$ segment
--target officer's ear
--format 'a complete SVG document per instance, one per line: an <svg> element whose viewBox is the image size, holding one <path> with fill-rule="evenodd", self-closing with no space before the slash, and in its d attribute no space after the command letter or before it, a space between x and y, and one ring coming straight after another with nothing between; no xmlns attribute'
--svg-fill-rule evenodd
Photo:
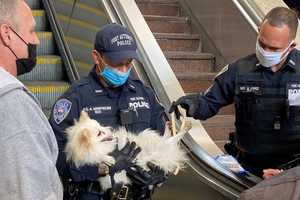
<svg viewBox="0 0 300 200"><path fill-rule="evenodd" d="M92 52L92 56L94 63L94 64L99 65L100 63L99 56L100 56L98 52L94 49Z"/></svg>
<svg viewBox="0 0 300 200"><path fill-rule="evenodd" d="M8 24L1 24L0 27L0 38L3 44L3 45L8 46L10 46L11 40L11 34L12 32Z"/></svg>

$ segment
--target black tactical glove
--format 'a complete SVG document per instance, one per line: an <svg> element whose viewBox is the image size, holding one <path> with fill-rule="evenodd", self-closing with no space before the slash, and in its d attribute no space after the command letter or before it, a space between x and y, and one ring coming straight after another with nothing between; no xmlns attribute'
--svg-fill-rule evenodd
<svg viewBox="0 0 300 200"><path fill-rule="evenodd" d="M149 171L147 171L140 167L136 165L130 168L127 168L127 174L130 178L133 183L147 189L153 188L153 186L155 186L159 185L163 183L167 180L167 176L165 172L158 166L157 166L152 163L148 163Z"/></svg>
<svg viewBox="0 0 300 200"><path fill-rule="evenodd" d="M180 113L178 108L178 104L179 105L186 110L186 116L189 117L193 117L199 107L199 102L198 98L199 94L191 94L193 95L188 95L180 97L177 101L173 102L169 110L169 113L175 112L176 118L179 119L180 117Z"/></svg>
<svg viewBox="0 0 300 200"><path fill-rule="evenodd" d="M125 146L120 151L118 150L114 151L112 154L116 161L114 165L111 167L110 171L110 175L112 176L117 172L121 172L119 171L125 170L129 167L133 166L134 165L133 161L141 150L141 148L137 146L135 142L127 142Z"/></svg>

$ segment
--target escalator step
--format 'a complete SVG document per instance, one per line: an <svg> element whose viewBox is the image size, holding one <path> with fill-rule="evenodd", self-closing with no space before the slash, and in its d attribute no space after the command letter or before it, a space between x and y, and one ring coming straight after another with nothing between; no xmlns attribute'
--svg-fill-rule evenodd
<svg viewBox="0 0 300 200"><path fill-rule="evenodd" d="M50 110L58 97L62 95L69 87L69 83L62 81L55 81L57 82L51 81L42 81L44 82L36 81L31 81L29 82L24 82L24 83L28 88L31 92L33 92L40 102L43 109L44 110Z"/></svg>
<svg viewBox="0 0 300 200"><path fill-rule="evenodd" d="M86 1L77 1L75 8L76 12L72 13L72 18L84 21L89 24L99 27L103 26L102 25L107 23L107 20L105 12L98 6L96 7L88 5L88 2L92 2L90 1L92 0L88 1L84 0ZM62 14L67 15L65 14L71 13L73 5L73 1L67 0L56 0L54 6L55 4L55 9L58 14Z"/></svg>
<svg viewBox="0 0 300 200"><path fill-rule="evenodd" d="M91 51L92 51L94 47L93 43L76 38L68 37L66 37L66 42L67 40L70 49L74 58L75 59L81 62L87 63L91 62L92 57L91 56Z"/></svg>
<svg viewBox="0 0 300 200"><path fill-rule="evenodd" d="M75 63L77 67L78 71L78 72L82 78L83 77L85 76L90 72L91 68L92 70L93 64L91 59L91 63L86 63L76 60L75 59Z"/></svg>
<svg viewBox="0 0 300 200"><path fill-rule="evenodd" d="M44 10L33 10L33 15L35 19L36 23L36 31L43 31L47 30L47 21L46 17L45 12Z"/></svg>
<svg viewBox="0 0 300 200"><path fill-rule="evenodd" d="M55 54L55 52L54 41L52 32L37 32L37 34L40 40L40 44L37 49L37 54L40 55L46 55Z"/></svg>
<svg viewBox="0 0 300 200"><path fill-rule="evenodd" d="M58 81L63 79L64 75L62 67L62 63L61 58L60 56L48 55L44 55L42 56L38 56L37 59L37 65L30 73L19 76L20 80L25 81Z"/></svg>
<svg viewBox="0 0 300 200"><path fill-rule="evenodd" d="M27 0L27 3L31 9L39 9L41 6L41 2L40 4L41 0Z"/></svg>
<svg viewBox="0 0 300 200"><path fill-rule="evenodd" d="M61 14L59 14L57 15L61 26L64 31L67 32L67 36L85 40L89 38L90 42L94 42L93 41L96 35L96 33L100 28L85 21L80 20L76 19L72 18L74 19L69 20L69 17Z"/></svg>

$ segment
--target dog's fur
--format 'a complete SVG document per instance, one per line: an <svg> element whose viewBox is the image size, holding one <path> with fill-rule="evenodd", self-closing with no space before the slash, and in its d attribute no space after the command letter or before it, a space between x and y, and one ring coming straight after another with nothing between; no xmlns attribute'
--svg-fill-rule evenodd
<svg viewBox="0 0 300 200"><path fill-rule="evenodd" d="M72 161L78 167L89 164L90 165L104 163L110 165L114 165L115 159L109 155L112 152L117 148L122 149L128 141L136 141L137 146L141 147L141 152L137 155L135 163L148 171L147 163L151 162L158 166L167 173L174 172L177 168L182 169L187 159L186 155L182 148L180 148L179 141L187 131L192 127L188 123L177 135L172 137L168 128L167 127L163 137L161 136L155 131L147 129L137 135L129 132L124 128L114 131L110 128L101 126L96 120L90 119L86 112L82 111L80 117L79 121L75 121L74 125L66 130L67 136L67 142L65 150L67 156L67 160ZM115 174L114 179L116 183L130 184L130 180L126 176L125 170L123 172ZM106 189L110 188L110 182L107 177L99 180L103 188Z"/></svg>

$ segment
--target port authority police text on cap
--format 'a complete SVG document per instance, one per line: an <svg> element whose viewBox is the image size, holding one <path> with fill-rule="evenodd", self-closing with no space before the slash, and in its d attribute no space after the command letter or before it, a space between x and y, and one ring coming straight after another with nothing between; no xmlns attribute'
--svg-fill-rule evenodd
<svg viewBox="0 0 300 200"><path fill-rule="evenodd" d="M132 33L125 27L121 25L113 23L114 24L110 24L103 26L101 30L97 33L95 41L94 48L99 52L103 53L103 55L109 59L113 64L118 64L128 59L137 59L138 61L137 51L136 53L137 48L136 41Z"/></svg>

